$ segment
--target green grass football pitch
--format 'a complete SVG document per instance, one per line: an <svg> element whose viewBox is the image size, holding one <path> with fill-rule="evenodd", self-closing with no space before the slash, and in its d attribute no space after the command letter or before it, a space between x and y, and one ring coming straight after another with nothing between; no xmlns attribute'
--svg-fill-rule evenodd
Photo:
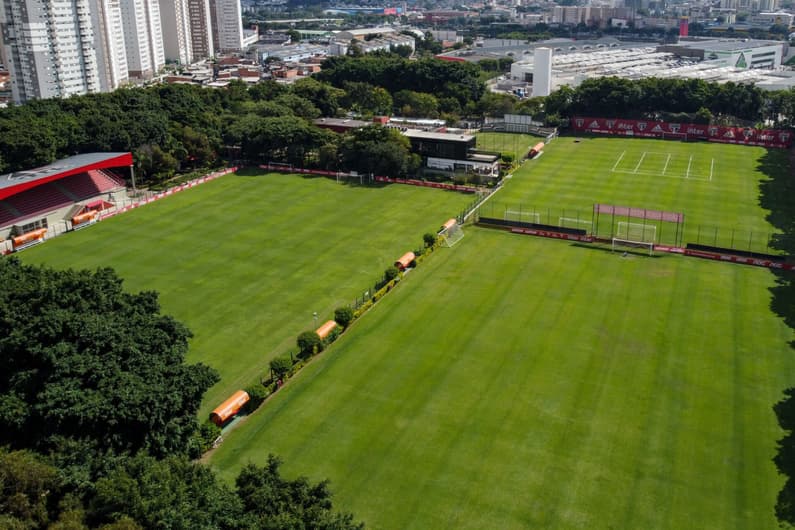
<svg viewBox="0 0 795 530"><path fill-rule="evenodd" d="M219 370L222 380L207 392L201 412L202 418L234 391L260 379L272 357L294 347L297 334L316 327L312 312L318 312L318 325L333 317L333 310L360 297L401 254L422 245L422 234L434 231L449 218L458 214L473 198L462 194L397 185L374 188L343 185L328 179L272 174L260 174L226 176L100 223L92 227L54 239L20 254L23 261L44 263L63 268L114 267L130 291L153 290L160 292L163 311L186 324L194 332L187 361L205 363Z"/></svg>
<svg viewBox="0 0 795 530"><path fill-rule="evenodd" d="M795 362L788 344L794 333L768 310L773 276L767 270L672 256L647 258L471 227L458 246L437 252L245 423L229 433L210 463L229 481L248 462L263 463L270 452L283 456L287 474L331 479L337 505L377 528L775 528L773 505L782 481L771 462L780 433L771 407L795 376Z"/></svg>
<svg viewBox="0 0 795 530"><path fill-rule="evenodd" d="M765 220L769 212L760 204L760 192L769 178L789 173L788 151L720 144L634 139L561 137L548 144L542 156L526 163L515 172L510 182L482 211L482 215L575 228L590 229L593 220L593 203L599 203L685 213L683 244L689 242L763 252L768 251L768 240L776 230ZM676 234L674 224L620 218L614 228L619 237L626 237L627 225L622 225L620 234L618 222L634 223L630 231L642 233L644 224L648 225L646 236L656 236L656 242L672 244ZM599 235L610 235L610 219L600 215ZM793 201L792 197L767 197L769 201Z"/></svg>
<svg viewBox="0 0 795 530"><path fill-rule="evenodd" d="M477 149L489 151L495 151L504 154L510 154L514 156L516 160L519 160L527 154L532 147L538 143L543 141L543 138L527 134L488 132L476 133L477 141Z"/></svg>

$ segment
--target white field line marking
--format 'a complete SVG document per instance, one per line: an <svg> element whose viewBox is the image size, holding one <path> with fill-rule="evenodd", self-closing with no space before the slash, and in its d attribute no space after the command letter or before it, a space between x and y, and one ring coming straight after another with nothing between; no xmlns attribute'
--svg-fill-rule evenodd
<svg viewBox="0 0 795 530"><path fill-rule="evenodd" d="M709 180L712 181L714 166L714 158L711 159L711 164L710 171Z"/></svg>
<svg viewBox="0 0 795 530"><path fill-rule="evenodd" d="M626 152L627 151L623 151L619 157L614 165L612 170L615 171L618 166L622 160Z"/></svg>
<svg viewBox="0 0 795 530"><path fill-rule="evenodd" d="M692 160L692 154L689 159L689 161L685 178L689 178L691 168Z"/></svg>
<svg viewBox="0 0 795 530"><path fill-rule="evenodd" d="M683 174L662 174L656 171L640 170L636 172L626 169L628 170L615 170L614 173L619 173L633 175L641 175L657 177L674 178L694 180L704 181L708 181L710 180L708 176L703 176L696 174L691 174L687 176Z"/></svg>
<svg viewBox="0 0 795 530"><path fill-rule="evenodd" d="M633 173L637 173L637 172L641 165L647 153L644 151L642 155L633 172Z"/></svg>
<svg viewBox="0 0 795 530"><path fill-rule="evenodd" d="M667 168L671 158L671 154L668 154L667 157L662 173L664 175L666 174Z"/></svg>

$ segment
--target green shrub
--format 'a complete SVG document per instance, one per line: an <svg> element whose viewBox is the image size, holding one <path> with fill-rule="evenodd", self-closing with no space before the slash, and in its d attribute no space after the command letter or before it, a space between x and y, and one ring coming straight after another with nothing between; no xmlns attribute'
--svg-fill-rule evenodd
<svg viewBox="0 0 795 530"><path fill-rule="evenodd" d="M357 319L372 307L373 303L372 300L366 300L354 313L354 319Z"/></svg>
<svg viewBox="0 0 795 530"><path fill-rule="evenodd" d="M433 233L425 233L423 236L425 247L431 247L435 244L437 237L437 235Z"/></svg>
<svg viewBox="0 0 795 530"><path fill-rule="evenodd" d="M344 328L347 328L354 318L354 311L348 306L343 306L335 309L334 315L334 319L338 324Z"/></svg>
<svg viewBox="0 0 795 530"><path fill-rule="evenodd" d="M243 408L243 412L248 413L255 411L270 394L266 388L266 387L261 384L256 384L244 389L248 394L250 399Z"/></svg>
<svg viewBox="0 0 795 530"><path fill-rule="evenodd" d="M399 273L399 269L398 268L394 266L390 266L385 270L384 274L384 278L388 281L390 281L397 277Z"/></svg>
<svg viewBox="0 0 795 530"><path fill-rule="evenodd" d="M278 357L270 360L270 367L273 372L276 379L282 379L289 373L291 369L293 364L292 360L288 357Z"/></svg>
<svg viewBox="0 0 795 530"><path fill-rule="evenodd" d="M322 350L322 342L318 334L314 331L304 331L297 338L297 345L302 355L306 356L310 356Z"/></svg>
<svg viewBox="0 0 795 530"><path fill-rule="evenodd" d="M201 424L197 430L193 434L188 444L188 456L193 459L199 458L203 454L212 448L213 443L221 434L221 428L211 421L207 420Z"/></svg>

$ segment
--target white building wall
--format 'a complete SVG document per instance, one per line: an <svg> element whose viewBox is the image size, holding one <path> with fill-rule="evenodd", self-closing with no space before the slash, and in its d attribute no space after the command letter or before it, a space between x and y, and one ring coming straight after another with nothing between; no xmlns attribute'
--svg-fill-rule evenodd
<svg viewBox="0 0 795 530"><path fill-rule="evenodd" d="M128 71L120 4L119 0L96 0L91 9L92 21L97 37L97 49L102 53L97 53L97 58L99 69L102 74L100 81L102 90L107 91L117 88L128 81Z"/></svg>
<svg viewBox="0 0 795 530"><path fill-rule="evenodd" d="M210 0L215 22L213 27L214 43L216 50L223 53L230 52L239 51L243 49L242 13L240 0Z"/></svg>
<svg viewBox="0 0 795 530"><path fill-rule="evenodd" d="M534 60L532 97L547 96L551 93L552 77L552 49L540 47L534 50Z"/></svg>
<svg viewBox="0 0 795 530"><path fill-rule="evenodd" d="M165 57L167 61L173 61L182 64L189 64L193 62L193 52L191 44L190 21L188 0L160 0L159 4Z"/></svg>
<svg viewBox="0 0 795 530"><path fill-rule="evenodd" d="M150 78L165 65L165 58L158 0L121 0L121 9L128 66L130 76L145 79Z"/></svg>
<svg viewBox="0 0 795 530"><path fill-rule="evenodd" d="M91 13L100 8L97 0L52 0L45 2L38 0L4 0L0 4L0 57L12 75L12 95L15 101L20 102L39 98L62 97L110 89L113 84L107 75L105 49L102 45L102 33L96 32Z"/></svg>
<svg viewBox="0 0 795 530"><path fill-rule="evenodd" d="M211 57L215 56L215 47L213 37L212 18L210 0L188 0L188 12L190 28L190 41L192 54L195 60Z"/></svg>

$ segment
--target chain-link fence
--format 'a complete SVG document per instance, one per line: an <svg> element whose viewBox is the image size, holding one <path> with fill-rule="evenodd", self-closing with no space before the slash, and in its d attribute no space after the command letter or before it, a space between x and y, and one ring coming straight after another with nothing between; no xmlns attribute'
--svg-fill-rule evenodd
<svg viewBox="0 0 795 530"><path fill-rule="evenodd" d="M747 253L780 254L773 244L777 233L772 231L752 230L741 228L688 223L686 218L682 224L649 219L627 218L620 216L594 216L592 209L583 209L552 207L491 201L479 207L478 216L507 221L581 230L594 237L608 240L614 237L624 239L653 242L659 245L684 246L688 243L735 250Z"/></svg>

